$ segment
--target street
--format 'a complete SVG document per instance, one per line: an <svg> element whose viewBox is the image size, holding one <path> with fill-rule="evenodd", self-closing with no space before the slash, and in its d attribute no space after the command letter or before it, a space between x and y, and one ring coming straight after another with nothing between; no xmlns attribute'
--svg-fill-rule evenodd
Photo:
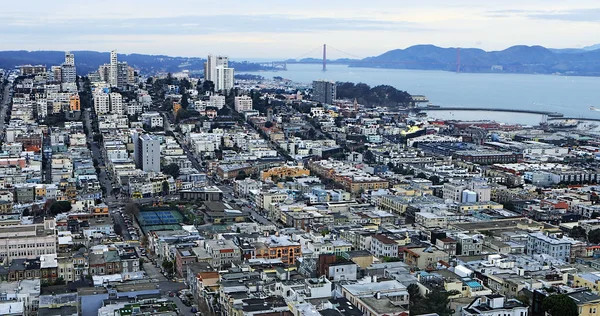
<svg viewBox="0 0 600 316"><path fill-rule="evenodd" d="M9 107L10 103L12 100L10 92L10 84L7 84L4 88L3 90L2 101L0 105L0 129L2 141L4 139L5 123L6 114Z"/></svg>

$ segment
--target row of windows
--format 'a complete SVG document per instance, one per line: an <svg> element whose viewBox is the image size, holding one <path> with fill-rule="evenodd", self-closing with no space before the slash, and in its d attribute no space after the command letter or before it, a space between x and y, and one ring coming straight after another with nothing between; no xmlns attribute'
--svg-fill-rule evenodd
<svg viewBox="0 0 600 316"><path fill-rule="evenodd" d="M0 244L0 249L10 249L19 249L36 248L51 247L55 247L55 243L51 242L47 242L49 243L30 243L26 244L8 245Z"/></svg>

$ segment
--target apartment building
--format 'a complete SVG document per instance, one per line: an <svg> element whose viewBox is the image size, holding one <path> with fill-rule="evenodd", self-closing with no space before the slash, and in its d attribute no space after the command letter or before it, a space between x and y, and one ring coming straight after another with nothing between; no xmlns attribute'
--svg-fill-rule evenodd
<svg viewBox="0 0 600 316"><path fill-rule="evenodd" d="M42 255L52 254L56 254L57 240L54 220L46 220L43 224L39 224L12 226L4 226L0 227L0 258L9 260L9 262L15 259L33 259Z"/></svg>

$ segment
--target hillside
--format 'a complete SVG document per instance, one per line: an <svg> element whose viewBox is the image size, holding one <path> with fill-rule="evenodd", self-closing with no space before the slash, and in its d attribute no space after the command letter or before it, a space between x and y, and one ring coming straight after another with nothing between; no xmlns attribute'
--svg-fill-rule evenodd
<svg viewBox="0 0 600 316"><path fill-rule="evenodd" d="M193 57L176 57L161 55L129 54L119 54L117 58L121 61L125 61L130 65L146 74L151 74L159 72L175 72L183 70L198 71L203 70L205 59ZM60 51L0 51L0 68L8 69L25 64L41 64L49 67L53 65L60 65L64 60L64 52ZM73 51L75 59L78 74L84 75L96 69L101 65L109 62L110 56L110 52L80 51ZM269 70L268 68L263 67L258 64L245 62L230 62L230 66L235 68L238 71L246 71Z"/></svg>
<svg viewBox="0 0 600 316"><path fill-rule="evenodd" d="M600 50L578 49L550 49L540 46L528 46L521 45L510 47L501 51L493 51L487 52L483 50L474 48L460 48L460 72L536 73L545 74L557 73L575 75L600 76ZM457 71L457 48L443 48L432 45L417 45L402 49L397 49L386 52L378 56L366 58L362 60L347 63L353 67L365 67L407 69Z"/></svg>

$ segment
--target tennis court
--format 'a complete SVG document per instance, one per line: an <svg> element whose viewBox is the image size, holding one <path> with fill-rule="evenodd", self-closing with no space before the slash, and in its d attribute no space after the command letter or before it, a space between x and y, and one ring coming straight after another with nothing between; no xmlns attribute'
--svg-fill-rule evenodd
<svg viewBox="0 0 600 316"><path fill-rule="evenodd" d="M164 210L156 211L144 211L140 212L138 220L141 226L145 226L164 225L178 224L183 221L183 217L178 211Z"/></svg>

